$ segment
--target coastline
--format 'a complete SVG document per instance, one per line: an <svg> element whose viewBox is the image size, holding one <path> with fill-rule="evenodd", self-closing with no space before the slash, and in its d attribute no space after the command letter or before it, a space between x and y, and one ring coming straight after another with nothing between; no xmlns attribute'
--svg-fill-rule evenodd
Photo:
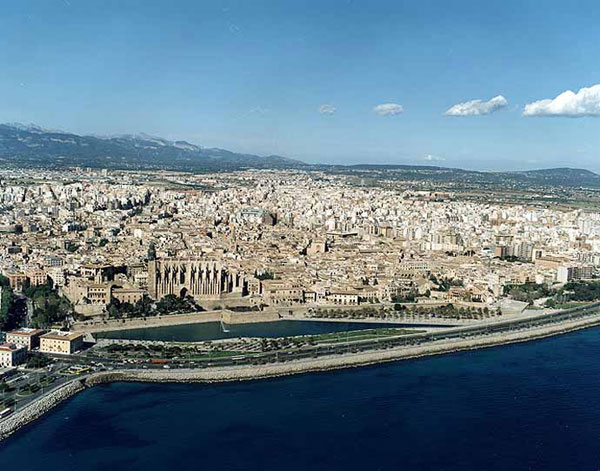
<svg viewBox="0 0 600 471"><path fill-rule="evenodd" d="M147 370L119 370L95 373L75 379L58 387L47 394L0 421L0 442L28 424L34 421L67 399L85 389L96 385L122 381L141 382L206 383L204 384L266 379L305 373L322 372L432 356L526 342L563 334L592 327L600 326L600 314L591 317L515 332L494 334L487 336L457 340L453 339L425 345L330 356L257 366L251 365L224 367L209 369Z"/></svg>

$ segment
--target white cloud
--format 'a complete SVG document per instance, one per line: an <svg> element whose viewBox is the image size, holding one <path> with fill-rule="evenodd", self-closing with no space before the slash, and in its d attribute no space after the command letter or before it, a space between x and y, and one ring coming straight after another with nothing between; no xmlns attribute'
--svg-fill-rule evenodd
<svg viewBox="0 0 600 471"><path fill-rule="evenodd" d="M398 104L392 103L387 103L385 104L379 104L373 108L374 112L381 116L392 116L400 114L403 112L403 106Z"/></svg>
<svg viewBox="0 0 600 471"><path fill-rule="evenodd" d="M247 114L254 114L263 115L269 112L269 110L260 106L258 106L249 110Z"/></svg>
<svg viewBox="0 0 600 471"><path fill-rule="evenodd" d="M444 115L451 116L475 116L488 115L498 110L507 106L508 102L502 95L499 95L486 102L478 99L460 103L453 106L446 111Z"/></svg>
<svg viewBox="0 0 600 471"><path fill-rule="evenodd" d="M582 88L576 93L570 90L565 91L553 99L546 99L530 103L526 105L523 112L523 116L575 117L600 116L600 84L586 88Z"/></svg>
<svg viewBox="0 0 600 471"><path fill-rule="evenodd" d="M442 156L430 154L425 154L420 156L420 159L423 160L430 162L436 162L443 161L446 159Z"/></svg>
<svg viewBox="0 0 600 471"><path fill-rule="evenodd" d="M320 114L330 115L335 113L336 109L336 107L331 104L324 104L320 106L318 110Z"/></svg>

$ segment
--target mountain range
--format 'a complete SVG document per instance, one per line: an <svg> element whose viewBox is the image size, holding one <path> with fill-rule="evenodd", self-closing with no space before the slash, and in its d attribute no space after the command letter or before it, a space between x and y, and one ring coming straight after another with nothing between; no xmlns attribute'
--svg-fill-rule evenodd
<svg viewBox="0 0 600 471"><path fill-rule="evenodd" d="M12 124L0 124L0 162L28 167L40 167L61 168L73 166L128 169L139 168L162 168L176 170L227 170L247 167L256 168L286 168L305 165L301 162L275 155L261 156L250 154L241 154L217 148L204 148L185 141L172 141L143 134L135 135L103 136L84 136L66 132L44 129L35 125Z"/></svg>
<svg viewBox="0 0 600 471"><path fill-rule="evenodd" d="M585 169L565 168L502 172L488 172L422 165L315 165L276 155L262 156L232 152L224 149L203 147L184 141L172 141L144 134L109 136L79 135L62 131L45 129L35 125L24 125L16 123L0 124L0 165L14 167L63 168L76 166L80 167L126 169L159 169L197 171L225 171L249 168L262 169L297 169L316 170L367 177L378 177L437 182L462 182L486 184L529 185L543 185L600 188L600 175Z"/></svg>

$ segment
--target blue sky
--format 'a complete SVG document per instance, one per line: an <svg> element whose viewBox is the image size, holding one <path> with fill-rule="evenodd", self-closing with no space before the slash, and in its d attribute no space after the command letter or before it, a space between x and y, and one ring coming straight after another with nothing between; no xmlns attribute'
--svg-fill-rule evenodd
<svg viewBox="0 0 600 471"><path fill-rule="evenodd" d="M165 1L23 0L3 3L0 19L0 121L31 123L86 134L146 133L244 152L285 155L309 162L427 164L484 169L515 169L560 166L584 167L600 172L600 116L600 89L589 88L600 83L600 1L376 1ZM494 110L468 103L459 109L483 109L483 115L445 116L445 112L455 105L479 99L484 102L501 95L507 103ZM590 89L565 101L535 103L586 87ZM402 113L382 115L374 111L376 105L401 105ZM525 105L533 103L533 117L523 116Z"/></svg>

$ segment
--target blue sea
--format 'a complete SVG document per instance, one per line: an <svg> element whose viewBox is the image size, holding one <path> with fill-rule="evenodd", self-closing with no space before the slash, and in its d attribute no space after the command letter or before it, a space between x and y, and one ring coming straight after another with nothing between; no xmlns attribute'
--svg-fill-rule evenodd
<svg viewBox="0 0 600 471"><path fill-rule="evenodd" d="M356 369L243 383L212 385L170 385L117 383L86 390L0 444L0 463L3 469L28 470L248 470L306 471L313 470L593 470L600 469L600 328L528 343Z"/></svg>

